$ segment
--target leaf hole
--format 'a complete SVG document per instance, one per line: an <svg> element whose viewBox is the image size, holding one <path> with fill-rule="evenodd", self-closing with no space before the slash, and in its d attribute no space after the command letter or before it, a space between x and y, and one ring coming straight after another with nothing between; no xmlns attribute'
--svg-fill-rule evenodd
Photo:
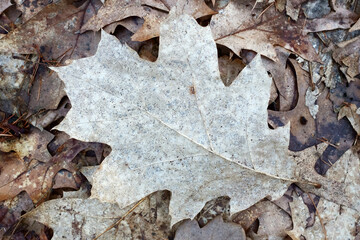
<svg viewBox="0 0 360 240"><path fill-rule="evenodd" d="M299 120L302 125L306 125L308 121L304 116L301 116Z"/></svg>

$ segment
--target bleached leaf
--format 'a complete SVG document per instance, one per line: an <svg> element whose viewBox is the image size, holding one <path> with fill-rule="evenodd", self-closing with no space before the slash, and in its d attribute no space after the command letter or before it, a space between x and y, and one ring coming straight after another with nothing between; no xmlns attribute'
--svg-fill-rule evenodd
<svg viewBox="0 0 360 240"><path fill-rule="evenodd" d="M319 157L325 149L327 145L324 143L314 147L308 148L300 152L292 152L294 159L297 163L298 167L298 174L303 181L309 181L318 183L321 188L317 188L307 185L299 184L302 190L313 193L327 200L347 207L355 210L360 211L360 203L358 200L360 196L360 177L359 173L360 161L356 153L351 149L345 152L342 156L327 172L325 176L317 174L313 166ZM330 164L327 159L322 159L326 164Z"/></svg>
<svg viewBox="0 0 360 240"><path fill-rule="evenodd" d="M71 240L86 239L93 239L102 233L111 225L116 222L128 212L134 206L129 206L121 210L117 204L103 203L98 200L94 199L66 198L68 199L59 199L47 201L26 215L25 222L28 223L35 220L44 224L52 228L54 232L53 239L67 239ZM169 194L167 191L155 193L149 196L139 205L122 221L117 226L102 235L98 240L114 239L123 240L142 239L164 239L168 236L170 229L170 218L168 214Z"/></svg>
<svg viewBox="0 0 360 240"><path fill-rule="evenodd" d="M354 210L331 202L321 198L316 208L322 221L323 226L321 225L318 214L316 217L314 225L310 227L306 227L307 218L309 218L308 209L302 200L300 196L294 196L294 201L290 203L292 213L293 225L293 229L288 233L293 240L300 239L302 235L307 239L355 239L353 234L356 230L356 222L360 215ZM324 225L325 230L323 229Z"/></svg>
<svg viewBox="0 0 360 240"><path fill-rule="evenodd" d="M223 222L222 216L218 216L204 227L200 228L196 220L191 221L189 220L181 224L177 230L175 237L175 240L196 240L200 239L215 240L221 239L234 240L245 240L246 236L244 231L241 226L234 223L227 223Z"/></svg>
<svg viewBox="0 0 360 240"><path fill-rule="evenodd" d="M200 27L194 19L186 15L178 17L170 14L170 18L162 25L158 61L149 62L142 59L130 48L119 43L116 38L103 32L102 39L95 56L75 61L71 65L54 69L65 82L67 92L73 106L68 115L58 128L83 141L108 143L113 149L94 175L92 193L92 197L108 202L116 202L122 208L157 190L167 189L172 192L170 211L173 223L184 218L193 218L206 202L216 197L227 195L232 198L232 210L239 211L247 208L266 196L277 198L281 196L291 182L296 181L294 173L294 163L286 156L289 138L289 126L272 130L267 126L267 110L271 81L258 56L244 69L230 87L225 87L221 81L218 66L216 46L209 28Z"/></svg>

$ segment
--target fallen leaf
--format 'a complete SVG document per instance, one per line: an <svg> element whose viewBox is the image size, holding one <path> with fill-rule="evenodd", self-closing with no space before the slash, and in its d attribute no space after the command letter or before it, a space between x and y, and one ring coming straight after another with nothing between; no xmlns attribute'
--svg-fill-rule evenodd
<svg viewBox="0 0 360 240"><path fill-rule="evenodd" d="M312 32L318 32L331 30L338 29L348 29L356 20L357 16L355 13L344 8L335 8L336 12L332 12L325 16L324 17L311 20L307 20L303 30L305 33Z"/></svg>
<svg viewBox="0 0 360 240"><path fill-rule="evenodd" d="M221 217L222 216L218 216L203 228L200 228L196 220L191 220L193 221L188 220L181 224L177 230L174 240L197 240L201 239L214 240L224 239L231 240L246 240L246 236L244 230L239 225L232 223L225 223Z"/></svg>
<svg viewBox="0 0 360 240"><path fill-rule="evenodd" d="M1 0L0 3L0 14L5 10L11 6L12 5L11 0Z"/></svg>
<svg viewBox="0 0 360 240"><path fill-rule="evenodd" d="M0 173L1 186L0 187L0 201L13 198L21 192L25 190L36 205L47 198L54 184L54 179L58 181L57 187L64 187L68 188L76 186L76 181L73 184L72 179L76 180L76 176L70 176L70 181L65 177L61 180L61 176L57 176L57 173L62 170L67 170L71 175L75 175L79 167L84 164L76 159L77 155L82 151L88 149L94 149L98 160L95 164L99 164L102 159L102 151L96 151L97 147L101 149L104 145L97 143L85 143L71 139L68 140L58 148L55 155L51 156L47 148L48 144L54 136L45 130L41 131L35 128L31 128L29 134L24 135L18 139L5 142L0 142L0 150L5 152L14 151L18 158L6 158L2 152L2 160L1 167L7 170Z"/></svg>
<svg viewBox="0 0 360 240"><path fill-rule="evenodd" d="M349 32L351 32L355 31L360 30L360 19L358 19L358 20L349 30Z"/></svg>
<svg viewBox="0 0 360 240"><path fill-rule="evenodd" d="M68 199L59 199L47 201L26 215L25 222L36 220L51 227L54 232L53 239L93 239L104 231L111 225L123 216L132 208L134 204L124 209L120 209L117 204L103 203L95 199L82 199L70 198ZM155 193L148 197L117 226L104 234L98 239L167 239L170 231L170 218L168 214L168 208L170 197L169 192L164 191Z"/></svg>
<svg viewBox="0 0 360 240"><path fill-rule="evenodd" d="M224 83L225 86L230 86L231 84L236 78L240 72L245 66L245 65L241 60L237 58L233 60L227 56L223 56L219 58L219 66L220 74L221 78Z"/></svg>
<svg viewBox="0 0 360 240"><path fill-rule="evenodd" d="M319 88L315 86L315 88L313 91L310 86L309 88L308 88L305 95L305 104L308 108L311 115L315 120L316 118L316 116L319 110L319 106L316 103L317 99L319 96L320 95Z"/></svg>
<svg viewBox="0 0 360 240"><path fill-rule="evenodd" d="M355 104L349 104L349 106L346 105L341 108L339 112L338 118L339 120L346 116L347 118L350 122L352 126L359 136L360 134L360 115L359 117L360 111Z"/></svg>
<svg viewBox="0 0 360 240"><path fill-rule="evenodd" d="M37 14L45 7L49 4L52 4L52 1L46 0L14 0L17 9L22 13L21 17L21 21L24 23L26 22Z"/></svg>
<svg viewBox="0 0 360 240"><path fill-rule="evenodd" d="M84 32L88 30L97 31L101 28L114 22L116 22L132 16L136 16L144 19L145 20L142 26L132 37L132 41L144 41L159 36L160 30L160 24L167 18L168 12L172 7L176 6L179 11L179 14L189 14L195 18L199 18L205 16L215 14L215 12L208 7L203 0L186 0L176 1L172 0L160 1L143 0L128 2L124 0L108 0L103 7L99 10L98 14L91 19L82 27L81 32Z"/></svg>
<svg viewBox="0 0 360 240"><path fill-rule="evenodd" d="M47 144L52 140L54 136L50 133L46 131L41 131L36 128L32 128L31 133L23 135L22 137L13 140L2 142L0 142L0 151L6 152L15 151L22 161L30 162L33 160L43 162L47 162L51 157L51 156L47 149Z"/></svg>
<svg viewBox="0 0 360 240"><path fill-rule="evenodd" d="M231 49L234 53L239 55L242 49L252 50L273 60L277 60L274 46L281 46L297 54L310 61L320 61L319 57L306 36L302 33L303 25L303 20L295 23L288 20L284 14L277 12L273 6L263 12L262 8L255 8L252 10L253 2L243 0L239 1L232 1L220 12L212 17L210 24L213 34L213 36L217 43L226 46Z"/></svg>
<svg viewBox="0 0 360 240"><path fill-rule="evenodd" d="M345 120L337 121L337 115L333 110L333 102L328 98L329 90L326 88L321 89L321 93L318 97L316 103L319 107L319 111L316 119L313 119L308 108L305 104L306 91L309 87L310 77L308 73L301 69L300 65L295 61L292 60L291 63L295 70L297 80L298 98L295 108L289 111L278 111L268 110L269 116L269 124L274 127L283 126L289 122L291 126L290 130L291 132L289 148L292 151L301 151L316 144L318 144L322 141L328 142L330 144L324 152L320 155L318 160L315 165L317 173L324 175L329 168L351 147L355 139L356 135L350 124ZM326 163L321 159L327 159Z"/></svg>
<svg viewBox="0 0 360 240"><path fill-rule="evenodd" d="M287 0L286 3L286 14L292 18L293 20L297 21L300 11L302 2L303 3L307 1L305 0Z"/></svg>
<svg viewBox="0 0 360 240"><path fill-rule="evenodd" d="M232 200L232 210L237 211L245 209L266 196L276 199L285 192L289 184L294 181L294 166L287 156L287 150L289 138L289 126L272 130L267 125L267 107L271 83L271 79L262 65L260 56L256 57L240 74L230 87L224 87L219 75L216 45L212 38L210 29L199 26L192 17L185 15L178 18L172 16L162 25L159 57L155 63L142 60L132 49L119 43L116 38L104 32L96 56L78 60L67 66L54 69L65 83L67 92L73 106L64 120L57 128L67 132L72 136L83 141L107 142L113 150L95 174L91 197L108 202L116 202L122 208L160 189L166 189L172 192L170 211L173 223L186 218L193 218L206 202L216 197L229 196Z"/></svg>
<svg viewBox="0 0 360 240"><path fill-rule="evenodd" d="M40 48L41 52L45 59L50 60L59 59L64 59L64 55L68 58L75 59L92 55L95 51L100 38L99 33L88 33L79 35L77 32L83 24L83 20L94 14L97 5L95 0L88 0L81 6L77 8L66 0L62 0L58 2L48 5L44 8L37 15L2 38L0 44L0 52L20 53L22 54L37 53L34 45Z"/></svg>
<svg viewBox="0 0 360 240"><path fill-rule="evenodd" d="M322 223L320 223L319 215L316 215L315 224L311 227L306 227L306 222L308 217L308 209L299 196L293 196L294 201L290 203L292 213L293 225L293 230L287 232L293 240L299 240L304 238L309 239L354 239L355 228L357 220L360 216L357 212L351 209L320 198L320 200L317 206L317 211L320 216ZM323 228L324 225L325 231Z"/></svg>
<svg viewBox="0 0 360 240"><path fill-rule="evenodd" d="M5 54L0 54L0 75L1 79L0 84L0 110L11 114L15 113L19 115L22 113L26 112L29 99L28 93L29 87L30 77L26 70L32 68L33 64L24 60L20 59L16 59L12 54L7 54L3 53Z"/></svg>
<svg viewBox="0 0 360 240"><path fill-rule="evenodd" d="M230 198L226 196L224 196L208 201L199 213L198 215L193 219L197 221L200 227L203 227L211 221L218 216L223 216L221 217L225 220L229 219L230 215Z"/></svg>
<svg viewBox="0 0 360 240"><path fill-rule="evenodd" d="M232 221L241 225L247 233L247 235L253 239L270 239L283 238L287 236L286 231L290 229L292 224L291 219L288 213L283 210L270 201L266 200L258 203L245 210L235 214L232 217ZM248 229L258 218L259 222L259 226L256 233Z"/></svg>
<svg viewBox="0 0 360 240"><path fill-rule="evenodd" d="M317 174L313 166L319 157L326 148L326 144L324 143L315 147L308 148L300 152L293 152L291 153L298 166L298 174L303 180L307 181L316 182L321 185L321 188L315 188L301 183L297 183L303 191L311 192L331 202L350 208L359 212L360 208L360 202L358 201L360 192L360 179L359 170L360 162L359 158L354 150L350 149L344 153L341 157L327 172L325 176ZM323 161L329 161L326 159L320 159Z"/></svg>
<svg viewBox="0 0 360 240"><path fill-rule="evenodd" d="M9 231L11 234L12 227L19 221L22 214L31 210L34 206L33 202L32 202L27 193L23 192L17 196L12 199L0 203L0 224L1 228L0 233L0 238L3 239L7 239L3 236L5 235L9 235Z"/></svg>
<svg viewBox="0 0 360 240"><path fill-rule="evenodd" d="M341 70L342 70L346 77L348 81L348 82L353 81L357 80L355 79L360 79L360 36L359 36L352 39L337 44L338 48L336 48L333 52L333 57L335 61L344 66Z"/></svg>

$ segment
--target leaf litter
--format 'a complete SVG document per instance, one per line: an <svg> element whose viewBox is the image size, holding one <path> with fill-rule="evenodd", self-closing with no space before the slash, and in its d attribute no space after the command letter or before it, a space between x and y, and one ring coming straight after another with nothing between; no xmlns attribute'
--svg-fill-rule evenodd
<svg viewBox="0 0 360 240"><path fill-rule="evenodd" d="M177 4L177 14L187 13L198 19L198 23L205 26L210 23L210 27L214 35L214 29L211 23L217 18L227 17L223 15L234 2L230 1L208 1L206 8L203 1L191 1L194 6L200 6L207 13L202 15L189 11L197 7L189 7L190 1L138 1L145 5L136 5L133 9L134 13L139 12L138 17L132 16L115 21L109 21L106 31L113 32L121 42L125 42L137 51L141 58L149 60L153 63L142 60L125 47L113 47L125 50L125 56L130 56L131 62L138 65L127 68L124 72L145 67L138 76L133 77L136 83L124 85L122 80L117 82L106 97L114 101L118 98L110 94L118 93L121 86L125 88L140 83L136 88L128 88L132 91L130 100L124 96L120 100L126 100L129 104L127 105L120 101L120 105L125 109L135 103L136 108L127 114L112 113L110 118L106 118L107 110L101 110L99 115L95 113L96 105L89 108L83 100L76 106L78 101L74 101L72 96L67 92L75 111L82 115L85 110L92 113L89 121L92 127L106 120L106 127L112 130L110 126L131 121L125 117L130 114L139 113L135 122L142 117L141 111L145 109L146 113L152 114L149 118L156 117L152 123L158 120L168 125L158 131L152 131L149 126L157 126L141 123L134 127L138 131L132 134L130 139L123 139L115 143L116 147L112 144L112 152L104 163L96 167L90 167L99 164L103 157L109 155L109 149L100 144L91 143L87 144L70 138L70 136L80 138L74 132L82 130L66 130L70 135L51 129L63 119L71 106L62 88L57 74L49 70L48 66L57 66L63 64L66 59L77 59L93 55L96 49L100 33L88 31L80 35L78 30L91 18L95 19L101 15L94 16L100 5L93 1L84 1L74 6L78 11L77 27L68 34L69 39L77 39L75 48L67 51L67 40L57 44L64 56L57 54L51 43L52 34L47 34L39 45L32 45L30 38L22 53L36 53L36 55L15 55L16 58L28 63L23 71L23 87L12 92L20 94L24 101L18 103L14 101L1 115L4 119L1 126L6 134L2 136L1 142L10 143L5 139L12 139L14 151L0 154L4 160L0 177L4 178L13 177L11 172L12 166L18 166L18 172L29 167L27 162L31 158L30 166L40 166L45 164L38 160L44 159L46 165L52 165L52 159L56 159L55 170L50 172L57 173L51 177L32 184L34 191L29 187L32 182L31 178L18 177L11 186L13 193L3 188L1 192L15 194L1 204L1 224L6 227L2 229L1 236L17 238L24 236L31 237L38 236L42 239L57 238L59 236L71 238L109 238L133 239L139 237L153 239L163 239L167 237L182 236L189 234L197 236L221 232L224 236L231 234L231 230L225 227L229 221L239 224L239 218L243 213L247 222L245 225L241 224L238 229L244 228L246 236L251 239L282 238L289 236L293 239L310 238L336 239L339 235L333 229L340 225L344 226L341 235L346 236L350 239L357 235L358 218L357 189L359 185L358 158L355 148L349 149L358 136L352 128L356 129L357 116L355 111L347 111L346 106L353 106L354 110L359 107L359 96L354 89L357 85L358 73L358 66L357 51L350 51L357 48L356 42L357 36L356 28L358 15L349 10L349 5L334 3L329 4L321 0L314 1L278 1L274 2L260 1L252 2L251 9L243 4L246 20L242 19L239 33L229 30L239 15L234 12L229 15L234 14L227 23L223 25L222 30L235 36L240 36L245 41L230 41L222 46L217 40L218 58L215 51L211 50L206 54L201 50L202 46L209 44L213 38L206 37L206 43L202 41L204 33L194 39L200 43L183 50L181 60L177 59L182 48L177 51L171 50L172 46L176 45L176 41L173 43L162 34L160 41L160 50L158 54L158 38L153 38L158 36L161 23L169 24L166 19L171 8ZM235 162L239 159L248 159L240 157L243 147L234 148L234 146L248 146L251 141L245 142L236 141L230 143L223 140L228 135L225 130L218 131L216 123L221 121L223 128L227 129L229 111L225 111L225 116L207 113L209 109L214 109L218 102L214 103L214 99L221 99L220 103L226 108L236 109L249 118L240 117L238 123L245 119L247 123L246 129L254 122L255 126L261 122L263 127L257 129L267 129L272 133L276 133L280 128L273 130L268 128L266 121L267 117L266 110L268 104L270 104L269 117L271 128L285 126L288 132L289 149L301 152L290 152L284 151L288 147L279 146L281 155L294 164L297 164L288 170L295 176L284 181L282 193L276 196L264 193L257 198L249 199L253 202L245 205L239 215L230 215L239 210L237 205L246 194L238 198L233 189L246 189L249 184L240 186L243 180L252 173L271 178L269 185L277 178L284 178L284 176L277 176L278 172L276 167L272 166L273 160L270 161L268 166L245 161ZM156 180L154 188L135 190L141 193L132 200L126 199L122 206L114 203L118 212L112 216L110 221L98 219L86 213L86 207L89 199L91 186L93 184L92 199L97 193L101 198L101 181L98 176L106 180L106 176L100 175L109 162L115 163L114 157L117 150L121 150L121 163L127 163L131 165L125 167L120 165L125 171L135 171L138 176L150 176L151 171L172 170L175 162L180 161L185 165L177 165L177 173L185 169L190 169L191 173L186 173L185 177L206 177L205 173L215 174L204 167L207 160L219 158L226 162L232 163L237 168L222 166L221 170L230 171L223 176L218 171L214 172L221 178L209 178L204 182L209 184L196 187L199 180L184 190L190 192L200 189L200 197L196 198L197 192L191 195L186 199L201 202L197 207L191 206L192 202L185 200L186 195L176 194L186 186L186 181L180 184L166 181L180 175L167 176L161 180ZM41 17L53 6L52 13L59 13L57 8L63 4L73 9L70 2L61 1L56 4L52 3L46 7L47 2L38 1L38 5L28 5L15 1L14 5L7 9L0 15L1 33L7 38L12 36L13 32L35 25L43 21ZM261 69L257 75L264 79L270 79L271 86L261 98L256 111L265 110L265 117L252 117L247 108L241 108L236 104L231 108L234 97L228 93L229 89L239 89L235 86L243 82L243 77L247 76L252 79L248 72ZM184 147L179 153L183 153L193 148L192 143L197 143L200 138L205 144L207 139L211 139L212 143L223 142L225 146L212 146L204 144L191 152L204 152L203 156L194 156L190 159L176 160L180 158L163 146ZM45 133L51 131L52 136L56 136L53 140L41 142L43 151L22 152L33 145L32 139L25 139L36 131L41 137L42 132L37 132L33 127L25 129L30 123L40 129ZM181 205L182 209L188 210L187 216L194 218L192 230L181 231L189 221L174 223L178 220L173 218L170 224L171 214L180 200L188 202ZM319 94L312 101L311 106L318 106L318 112L314 120L305 104L305 94L308 89L319 89ZM306 39L303 46L299 48L284 35L272 28L279 25L284 27L293 26L295 40ZM153 139L159 139L157 144L148 145L157 149L148 151L147 147L139 145L145 138L138 140L134 135L139 132L144 134L150 132ZM221 84L216 87L206 86L199 84L203 78L193 73L196 68L210 79L217 79ZM173 108L184 102L190 103L180 109L184 110L191 110L181 118L175 113L173 119L169 113L164 114L159 110L164 109L174 112ZM48 192L39 202L46 201L35 210L25 215L19 225L17 223L21 216L39 203L36 193L39 186ZM240 183L235 186L234 182L229 181L218 185L220 190L216 190L214 182L221 182L228 176L232 177L238 167L242 168L243 178L237 176L234 180ZM160 76L145 84L140 81L149 70L153 73L149 76ZM78 205L69 206L65 212L58 211L56 206L64 206L72 201L67 198L72 198ZM204 173L194 172L190 167L195 158L204 165L198 164L198 172L202 169ZM54 28L61 27L64 22L69 21L76 15L65 15ZM87 43L88 36L97 36L97 40L91 48L90 53ZM180 76L184 77L189 76L187 80L181 80L181 89L175 90L173 83L178 80ZM170 81L159 81L155 89L148 86L165 76L170 76ZM132 182L125 182L120 186L115 183L116 191L120 188L130 189ZM91 229L83 227L88 218L100 224L92 224ZM170 162L156 162L157 156L158 152L165 152L160 155L162 160L170 157ZM125 191L123 196L112 196L111 202L117 202L123 197L130 193ZM88 91L95 89L94 85L85 89L85 97L94 98ZM125 68L109 71L120 79L124 79L118 72ZM150 157L155 162L144 166L143 160ZM137 161L132 161L136 154L125 156L134 152L142 154ZM59 224L59 217L65 213L70 217L63 219L64 223ZM170 74L163 70L159 71L163 65L175 72ZM149 184L141 182L139 177L134 181L144 188ZM252 157L258 155L259 151L254 151L250 147L248 151ZM65 158L66 165L61 169L56 167L62 164L59 160ZM319 62L309 62L308 49L312 54L313 59ZM161 96L164 82L169 91ZM93 133L89 131L85 137L94 137L99 133ZM302 60L296 63L294 54L299 54ZM164 191L151 194L153 192L162 189L170 190L172 195L170 200L170 192ZM82 166L91 166L82 169L83 176L76 171ZM54 235L49 228L41 225L37 220L54 229ZM272 15L285 21L271 21ZM172 134L161 130L171 126ZM12 95L7 94L3 99L4 104ZM182 137L188 137L189 142L184 145ZM254 80L253 88L258 88L259 82ZM76 124L84 124L78 115ZM34 173L42 175L42 171L39 167ZM247 190L251 196L252 191L260 191L256 188ZM211 89L211 94L204 94L206 88ZM131 40L145 40L149 38L153 39L142 42L136 42ZM187 35L187 28L183 26L183 35ZM263 133L262 138L268 140L269 135ZM290 15L294 20L284 18L285 14ZM260 46L268 46L267 50L260 50ZM194 122L205 123L200 128ZM266 191L268 185L263 185L261 191ZM152 14L141 13L145 8ZM80 62L76 61L63 69L65 69ZM197 108L199 117L192 115ZM43 158L41 154L51 153L48 157ZM260 96L255 94L254 101L257 102ZM298 66L311 74L299 71ZM244 97L243 93L239 90L237 96ZM129 147L134 151L126 151L132 142L134 146ZM111 38L103 33L103 40ZM189 98L188 94L195 98L196 106L191 98ZM213 94L213 101L205 101ZM169 137L179 133L183 134L174 138ZM65 125L68 118L75 114L65 116ZM200 66L196 64L195 57L198 62L204 62ZM104 16L97 20L108 21ZM337 121L339 109L339 117L348 116ZM155 201L152 196L162 196ZM256 33L253 38L249 33L252 31ZM228 46L230 50L225 51L225 56L222 52ZM196 55L184 60L191 53ZM264 146L255 142L252 146L260 146ZM116 17L120 11L111 13ZM116 109L118 104L109 104ZM201 134L202 131L208 130L208 134ZM11 86L12 78L8 78L8 82ZM176 102L172 101L172 96L176 96ZM124 131L122 137L130 135ZM221 80L229 87L223 87ZM151 91L155 91L154 95L149 97ZM231 117L235 118L240 114L236 113ZM290 134L287 124L290 120ZM231 127L233 136L234 130L234 123ZM232 194L225 194L229 188ZM11 117L14 109L18 112ZM61 198L56 200L45 201L53 198ZM85 209L80 213L77 209L81 208ZM254 211L255 215L245 215ZM349 84L344 81L345 77L349 80ZM27 186L24 181L31 183L25 188L21 188ZM158 214L162 215L161 219L156 218ZM356 6L351 8L357 13ZM164 62L171 63L169 68ZM86 203L83 208L78 204ZM253 42L261 43L257 47ZM308 127L314 122L314 128ZM309 182L320 188L314 188ZM221 225L221 217L223 220L225 225ZM25 77L32 72L32 77ZM80 99L84 98L83 94L78 97ZM13 76L18 77L15 70ZM121 175L114 170L116 176ZM95 200L96 204L104 204ZM104 140L103 142L111 143L111 141ZM178 36L173 33L168 36ZM113 50L108 55L114 55ZM203 60L203 55L209 59ZM193 133L193 128L199 132ZM118 148L118 143L124 143ZM130 64L122 61L123 65ZM174 224L172 231L169 227ZM170 106L163 106L170 102ZM283 47L289 50L284 52ZM149 128L140 128L147 125ZM267 21L272 22L267 26ZM220 75L217 70L219 65ZM83 79L84 74L78 79ZM248 108L253 108L250 103ZM303 117L308 112L309 116ZM190 121L185 119L190 116ZM109 7L107 11L113 11ZM135 98L141 94L141 98ZM321 145L317 145L321 142L325 142ZM280 165L279 168L287 168ZM125 179L131 175L125 175ZM290 184L296 181L296 185ZM102 194L108 194L104 190ZM41 216L49 216L45 219ZM274 222L280 223L274 226ZM346 29L351 28L349 33ZM14 42L18 39L13 37ZM106 5L111 2L107 0ZM173 20L177 17L171 16ZM274 11L275 7L279 12ZM13 51L19 53L17 49ZM208 68L203 66L208 64ZM241 98L239 102L244 102ZM43 147L47 145L47 150ZM168 44L168 48L164 47ZM188 95L184 95L185 91ZM109 135L116 131L112 131ZM275 154L279 155L279 151ZM171 185L175 190L171 189Z"/></svg>

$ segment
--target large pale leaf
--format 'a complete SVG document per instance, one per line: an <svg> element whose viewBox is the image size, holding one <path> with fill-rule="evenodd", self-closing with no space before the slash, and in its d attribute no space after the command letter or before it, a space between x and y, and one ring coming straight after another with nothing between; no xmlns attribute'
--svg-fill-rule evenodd
<svg viewBox="0 0 360 240"><path fill-rule="evenodd" d="M102 38L96 56L78 60L67 66L54 69L65 82L67 92L73 106L68 115L58 128L81 140L107 143L112 147L112 151L94 175L92 193L92 197L108 202L118 202L120 209L155 191L167 189L172 192L170 207L173 222L186 218L193 218L207 201L213 198L226 195L232 198L232 210L239 211L247 208L266 196L277 198L285 192L290 182L296 181L294 175L294 162L288 158L287 151L289 136L289 126L272 130L267 126L267 105L270 93L271 81L258 56L244 69L230 87L225 87L221 81L218 66L216 45L212 37L210 29L199 26L194 19L187 15L176 17L171 14L161 27L161 32L159 56L157 62L149 62L140 58L134 51L125 45L120 44L116 38L103 32Z"/></svg>

